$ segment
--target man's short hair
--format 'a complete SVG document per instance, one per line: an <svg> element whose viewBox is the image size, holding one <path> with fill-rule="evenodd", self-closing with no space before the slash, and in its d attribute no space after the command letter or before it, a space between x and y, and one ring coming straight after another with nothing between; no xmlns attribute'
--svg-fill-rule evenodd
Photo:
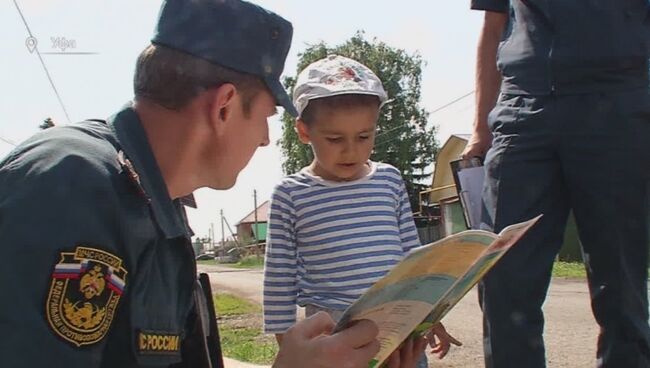
<svg viewBox="0 0 650 368"><path fill-rule="evenodd" d="M218 87L229 82L235 86L242 97L244 114L248 114L253 100L259 92L268 88L260 78L250 74L240 72L212 63L208 61L168 47L151 44L138 57L134 78L134 93L137 98L144 98L172 110L178 110L188 105L191 100L207 89Z"/></svg>
<svg viewBox="0 0 650 368"><path fill-rule="evenodd" d="M377 96L365 94L341 94L343 95L338 95L310 100L302 112L300 119L307 125L311 124L320 117L323 111L339 109L345 109L361 107L369 107L379 109L380 105L380 100Z"/></svg>

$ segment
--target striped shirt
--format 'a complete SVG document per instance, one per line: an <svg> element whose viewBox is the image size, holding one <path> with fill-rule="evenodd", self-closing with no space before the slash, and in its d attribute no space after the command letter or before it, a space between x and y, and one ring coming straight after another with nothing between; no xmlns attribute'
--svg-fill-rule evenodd
<svg viewBox="0 0 650 368"><path fill-rule="evenodd" d="M328 309L339 310L345 309L404 257L407 252L420 245L404 183L398 170L387 164L370 162L371 170L367 176L352 182L331 182L312 175L305 169L287 177L275 188L271 200L264 275L264 329L266 333L283 333L296 322L296 305L304 306L310 304Z"/></svg>

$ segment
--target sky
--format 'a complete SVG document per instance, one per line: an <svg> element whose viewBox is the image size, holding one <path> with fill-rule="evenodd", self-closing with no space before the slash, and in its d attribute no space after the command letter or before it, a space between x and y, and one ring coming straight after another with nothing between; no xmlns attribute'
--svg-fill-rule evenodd
<svg viewBox="0 0 650 368"><path fill-rule="evenodd" d="M0 32L3 36L3 50L0 59L0 84L4 91L0 99L0 157L4 157L13 147L11 143L19 143L38 131L38 125L49 116L59 125L91 118L106 119L132 98L132 77L137 56L149 43L157 17L160 1L148 0L16 0L28 27L24 23L13 0L0 1ZM482 13L469 10L469 1L411 0L254 0L253 2L279 14L293 23L294 29L293 43L285 65L284 75L295 76L299 55L309 45L323 41L332 46L343 43L361 29L367 38L382 41L393 47L420 54L425 62L422 73L422 107L431 112L473 90L476 47L482 19ZM280 114L269 120L271 145L259 149L232 189L225 191L201 189L195 193L199 208L187 210L190 224L197 236L208 236L210 225L214 224L216 238L221 239L219 214L221 209L231 226L253 210L253 191L257 189L258 205L270 197L274 185L283 176L281 168L282 156L276 142L281 136ZM451 134L470 133L474 106L472 95L430 116L430 123L438 127L437 141L442 144ZM51 85L34 48L38 49L55 87ZM54 88L58 93L67 113L62 108Z"/></svg>

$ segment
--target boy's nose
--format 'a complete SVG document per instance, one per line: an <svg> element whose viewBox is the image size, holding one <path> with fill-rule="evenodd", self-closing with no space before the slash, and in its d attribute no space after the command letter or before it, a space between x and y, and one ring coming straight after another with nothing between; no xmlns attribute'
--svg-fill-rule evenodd
<svg viewBox="0 0 650 368"><path fill-rule="evenodd" d="M351 156L354 156L356 152L356 148L357 148L355 143L350 141L346 141L343 148L343 153L347 154Z"/></svg>

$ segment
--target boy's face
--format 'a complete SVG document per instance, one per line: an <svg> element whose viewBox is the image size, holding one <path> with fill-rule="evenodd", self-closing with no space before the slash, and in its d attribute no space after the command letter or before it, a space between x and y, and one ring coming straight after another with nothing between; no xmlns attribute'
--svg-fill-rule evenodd
<svg viewBox="0 0 650 368"><path fill-rule="evenodd" d="M301 120L296 121L299 138L304 144L311 144L315 158L313 165L313 169L316 174L327 180L338 181L346 181L358 179L367 173L367 162L373 150L378 110L376 106L360 106L341 109L322 109L315 120L308 125Z"/></svg>

